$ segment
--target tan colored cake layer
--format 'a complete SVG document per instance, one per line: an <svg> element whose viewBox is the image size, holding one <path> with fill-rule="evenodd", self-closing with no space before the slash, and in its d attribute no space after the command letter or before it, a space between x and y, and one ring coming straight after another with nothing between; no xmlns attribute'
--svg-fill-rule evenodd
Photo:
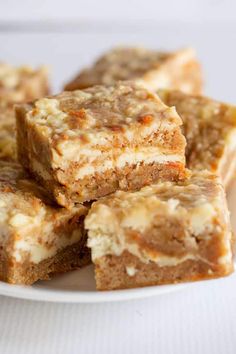
<svg viewBox="0 0 236 354"><path fill-rule="evenodd" d="M183 121L182 131L185 136L187 141L186 154L186 159L187 165L190 169L197 170L207 169L221 176L224 186L228 185L234 175L236 166L236 106L234 106L216 101L205 97L199 96L186 95L178 91L164 90L159 90L158 93L163 100L168 105L175 106Z"/></svg>
<svg viewBox="0 0 236 354"><path fill-rule="evenodd" d="M180 126L182 122L174 109L163 104L157 95L148 90L141 84L134 82L120 82L112 86L95 86L87 89L70 92L65 92L55 97L38 100L34 104L19 106L17 110L17 117L18 155L21 162L48 190L61 205L68 206L74 202L82 202L94 199L106 194L106 190L113 191L127 180L126 187L138 184L129 182L131 175L134 180L140 177L139 187L146 184L145 165L147 166L151 177L158 174L174 179L184 178L185 172L185 140L181 132Z"/></svg>
<svg viewBox="0 0 236 354"><path fill-rule="evenodd" d="M98 290L111 290L132 288L167 284L212 279L229 275L233 272L233 263L228 268L224 268L215 264L210 265L201 260L187 260L175 266L160 266L154 262L150 262L147 264L141 262L139 258L127 252L126 252L120 256L104 256L96 262L96 285Z"/></svg>
<svg viewBox="0 0 236 354"><path fill-rule="evenodd" d="M94 200L119 190L127 191L128 190L136 190L146 185L151 184L160 180L165 180L176 181L185 179L189 172L184 168L183 164L173 163L166 164L164 169L162 164L155 163L154 164L128 165L121 169L112 170L108 170L102 173L95 173L92 177L88 176L76 182L74 182L69 191L60 185L50 181L43 181L37 173L35 177L40 183L45 185L52 198L55 198L60 205L70 206L74 203L83 202L87 200Z"/></svg>
<svg viewBox="0 0 236 354"><path fill-rule="evenodd" d="M37 280L37 276L46 278L47 268L48 264L48 273L51 273L54 268L56 272L61 268L70 270L76 259L69 260L67 265L65 262L60 265L57 264L57 256L64 260L64 255L63 250L69 247L71 253L73 249L72 245L76 245L76 250L80 248L82 254L85 241L85 233L83 225L84 218L87 213L88 208L79 204L75 206L70 210L63 209L52 203L44 189L38 185L35 181L29 178L18 163L0 161L0 256L2 269L0 273L1 278L10 282L25 283L29 283L31 279ZM83 263L83 260L78 260L77 264Z"/></svg>
<svg viewBox="0 0 236 354"><path fill-rule="evenodd" d="M88 245L91 249L92 259L96 267L96 278L97 286L100 290L132 287L211 278L225 275L231 273L233 269L232 254L232 234L224 190L218 177L207 171L192 174L192 177L181 182L162 182L143 188L136 192L117 192L94 203L85 220L85 226L88 231Z"/></svg>
<svg viewBox="0 0 236 354"><path fill-rule="evenodd" d="M83 70L70 82L65 86L65 90L73 90L86 88L95 85L107 84L110 85L119 80L141 80L151 89L168 88L177 89L187 93L201 93L202 89L202 74L200 65L195 56L194 50L190 48L168 53L164 52L155 51L143 48L122 48L117 47L109 51L99 58L90 68Z"/></svg>

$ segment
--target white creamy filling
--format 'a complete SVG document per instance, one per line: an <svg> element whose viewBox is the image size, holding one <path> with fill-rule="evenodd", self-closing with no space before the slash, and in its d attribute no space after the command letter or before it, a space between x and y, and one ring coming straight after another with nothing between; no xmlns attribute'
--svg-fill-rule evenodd
<svg viewBox="0 0 236 354"><path fill-rule="evenodd" d="M46 246L44 242L39 242L36 238L32 236L19 239L15 241L14 246L14 250L13 255L17 262L21 262L25 252L29 253L29 260L34 263L37 264L42 261L52 256L56 255L56 253L64 248L77 242L81 239L81 230L77 229L72 232L71 237L66 236L62 236L54 235L55 241L54 239L54 244L50 248ZM53 237L50 235L50 239Z"/></svg>
<svg viewBox="0 0 236 354"><path fill-rule="evenodd" d="M154 197L149 199L149 205L152 205L151 210L148 209L147 205L140 204L132 209L127 209L121 220L118 220L107 206L100 204L96 214L90 213L85 221L85 226L88 230L88 247L90 247L92 252L92 259L95 261L103 256L110 255L120 256L125 251L127 251L140 259L143 263L154 262L160 266L175 266L187 260L192 259L204 261L209 263L207 259L202 259L199 254L195 253L197 250L197 246L196 242L190 246L195 251L182 257L169 256L162 253L152 253L144 249L140 248L138 244L134 242L126 242L125 228L130 228L142 232L152 225L153 220L158 217L157 209L163 210L165 214L168 214L178 219L182 218L188 220L189 226L189 233L196 236L205 232L210 233L213 226L213 220L216 215L216 210L209 202L186 211L176 200L171 200L170 203L157 200ZM232 256L230 240L232 239L229 232L222 241L225 247L225 252L224 256L220 257L218 261L219 264L230 264ZM104 220L110 220L110 223L105 223ZM193 238L189 238L189 242L193 241Z"/></svg>
<svg viewBox="0 0 236 354"><path fill-rule="evenodd" d="M57 145L57 149L64 158L69 159L75 161L79 161L82 153L86 150L87 154L85 155L95 155L97 151L101 154L101 151L95 149L95 146L108 146L113 144L114 137L112 133L108 134L107 130L103 131L94 131L92 129L84 131L84 133L88 139L86 146L82 143L77 140L70 139L62 141ZM139 130L139 140L145 139L150 136L157 132L161 135L178 127L176 123L173 127L173 122L164 119L162 121L155 119L150 125L146 125L142 126ZM127 128L124 128L124 132L121 133L128 141L132 141L137 139L137 129L128 126ZM178 116L174 107L166 107L164 113L168 117L178 117ZM69 136L72 131L76 137L76 132L69 129L69 128L66 131Z"/></svg>
<svg viewBox="0 0 236 354"><path fill-rule="evenodd" d="M216 215L216 211L212 204L206 203L206 204L196 207L191 210L190 218L190 222L192 231L193 234L197 236L201 234L205 231L209 232L212 227L212 220Z"/></svg>
<svg viewBox="0 0 236 354"><path fill-rule="evenodd" d="M121 226L125 228L130 228L138 230L143 233L148 227L151 223L154 216L152 212L146 208L147 207L143 204L138 204L140 205L136 207L129 211L126 216L121 222ZM156 214L155 210L154 213Z"/></svg>
<svg viewBox="0 0 236 354"><path fill-rule="evenodd" d="M126 271L128 275L132 277L133 276L136 274L137 270L134 266L126 266Z"/></svg>
<svg viewBox="0 0 236 354"><path fill-rule="evenodd" d="M212 205L207 203L199 207L192 208L188 216L185 210L181 207L178 209L179 202L173 199L169 199L167 203L156 200L156 209L160 208L164 210L171 215L176 214L177 217L189 218L189 222L190 228L192 233L197 236L205 231L209 232L212 227L212 219L216 216L216 211ZM122 221L121 225L124 227L131 228L142 232L150 226L154 218L158 217L157 213L155 209L151 209L151 211L144 205L140 204L139 207L136 207L129 211L125 217Z"/></svg>
<svg viewBox="0 0 236 354"><path fill-rule="evenodd" d="M110 169L123 168L127 164L129 165L138 164L145 161L145 164L158 163L162 164L169 162L179 162L184 163L184 158L180 155L160 155L158 148L155 153L155 149L145 151L145 149L141 149L143 150L139 152L127 152L122 154L115 159L108 159L104 161L101 165L96 164L92 165L90 163L86 164L82 167L77 169L77 171L75 175L75 179L81 179L86 176L96 173L101 173L105 171Z"/></svg>
<svg viewBox="0 0 236 354"><path fill-rule="evenodd" d="M119 256L125 251L127 251L135 256L140 259L143 263L149 263L150 261L155 262L158 266L162 267L167 266L175 266L187 260L192 259L198 259L198 256L190 253L182 257L167 256L161 253L154 255L140 249L137 244L133 244L129 243L124 244L120 238L121 243L119 244L115 242L111 235L99 234L99 235L94 231L89 231L88 245L91 249L92 255L92 259L95 263L97 259L107 255L112 255Z"/></svg>
<svg viewBox="0 0 236 354"><path fill-rule="evenodd" d="M119 256L125 251L127 251L135 256L140 259L140 261L144 263L155 262L158 266L163 267L172 266L176 266L188 260L199 260L211 264L207 259L204 259L198 254L189 253L184 256L180 257L168 256L162 253L156 254L155 256L145 251L140 250L137 244L130 244L126 243L125 245L121 243L119 244L115 242L111 235L101 234L98 235L95 231L89 231L88 245L91 249L92 255L92 259L95 263L97 259L98 259L104 256L111 255ZM218 264L223 265L231 265L232 259L232 253L231 248L230 239L225 240L225 254L218 259ZM129 276L135 275L136 271L126 269Z"/></svg>

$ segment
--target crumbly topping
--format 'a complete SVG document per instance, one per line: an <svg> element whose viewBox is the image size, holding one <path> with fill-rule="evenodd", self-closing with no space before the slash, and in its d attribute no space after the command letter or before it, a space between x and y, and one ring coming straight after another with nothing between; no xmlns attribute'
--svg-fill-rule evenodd
<svg viewBox="0 0 236 354"><path fill-rule="evenodd" d="M75 87L88 87L97 84L112 84L119 80L126 80L141 79L146 74L160 68L165 63L171 58L178 55L178 53L171 53L155 51L143 48L126 48L119 47L111 50L97 60L92 67L84 70L70 83L65 88L72 90L77 88ZM179 52L181 54L186 52L187 57L194 57L192 50L184 50Z"/></svg>
<svg viewBox="0 0 236 354"><path fill-rule="evenodd" d="M169 182L161 182L151 186L143 187L140 191L134 192L128 192L118 191L113 195L105 198L96 204L109 206L115 212L122 217L129 217L132 213L133 209L136 215L138 210L140 209L140 217L144 218L153 211L155 213L158 205L162 205L162 202L165 210L169 210L170 213L182 208L193 209L201 207L206 204L210 204L214 202L222 189L220 182L217 176L213 175L206 171L205 171L200 174L195 174L189 179L177 183ZM137 220L138 223L141 219Z"/></svg>
<svg viewBox="0 0 236 354"><path fill-rule="evenodd" d="M187 164L189 168L198 170L207 169L217 172L220 172L222 159L229 153L235 150L236 146L236 106L227 105L227 104L215 101L205 97L187 95L179 91L159 90L158 93L163 101L168 105L172 105L175 106L183 121L182 131L187 140L186 155Z"/></svg>
<svg viewBox="0 0 236 354"><path fill-rule="evenodd" d="M15 88L23 83L27 79L33 77L37 75L42 75L42 74L46 75L48 71L47 67L43 66L36 70L31 67L26 65L27 66L14 67L8 64L4 63L0 63L0 87L2 88L11 89Z"/></svg>
<svg viewBox="0 0 236 354"><path fill-rule="evenodd" d="M5 63L0 63L0 87L2 86L6 88L15 88L18 84L19 86L21 79L22 81L22 77L27 76L34 74L34 72L33 68L29 67L29 66L15 67Z"/></svg>
<svg viewBox="0 0 236 354"><path fill-rule="evenodd" d="M46 136L53 140L57 146L63 140L67 145L70 140L74 140L79 139L81 144L92 140L96 146L97 141L104 144L115 135L124 135L132 129L138 131L141 136L142 132L148 134L154 130L167 128L174 129L180 125L181 121L174 108L169 108L162 103L157 96L148 90L142 85L136 82L120 82L112 86L97 86L82 90L71 92L65 92L52 98L45 98L37 101L32 108L28 110L27 118L30 124L37 125L39 130Z"/></svg>
<svg viewBox="0 0 236 354"><path fill-rule="evenodd" d="M47 76L48 70L46 67L42 67L36 70L28 66L14 67L8 64L0 63L0 108L6 108L13 105L14 103L23 102L26 100L31 100L46 94L48 90L47 83Z"/></svg>

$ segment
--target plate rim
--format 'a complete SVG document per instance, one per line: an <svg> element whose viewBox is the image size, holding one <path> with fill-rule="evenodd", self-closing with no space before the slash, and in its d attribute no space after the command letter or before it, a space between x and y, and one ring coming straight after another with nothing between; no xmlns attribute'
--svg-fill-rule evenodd
<svg viewBox="0 0 236 354"><path fill-rule="evenodd" d="M59 290L55 289L53 290L45 288L35 288L31 286L18 285L10 284L0 281L0 295L12 298L44 302L59 303L99 303L125 301L146 298L174 292L186 288L189 283L150 286L138 288L106 291L87 291Z"/></svg>

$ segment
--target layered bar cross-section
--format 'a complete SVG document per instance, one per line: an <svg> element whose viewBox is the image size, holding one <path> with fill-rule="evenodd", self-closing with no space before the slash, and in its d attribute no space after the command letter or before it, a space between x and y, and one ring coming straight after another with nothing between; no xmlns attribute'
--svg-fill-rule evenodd
<svg viewBox="0 0 236 354"><path fill-rule="evenodd" d="M87 214L87 207L78 204L73 209L69 210L56 206L48 199L47 194L38 184L27 176L19 164L12 162L6 162L0 161L0 280L16 284L31 284L40 279L49 279L53 273L64 272L87 264L90 260L90 255L86 245L86 235L83 224L85 215Z"/></svg>
<svg viewBox="0 0 236 354"><path fill-rule="evenodd" d="M67 206L76 202L82 202L96 199L113 192L118 189L125 190L133 190L152 183L160 179L169 180L177 180L185 178L186 174L185 165L185 139L181 132L180 126L182 122L174 108L167 107L154 93L148 90L141 84L134 82L119 82L112 86L95 86L87 89L63 93L54 97L39 100L32 104L19 106L17 110L18 155L21 162L47 189L60 205Z"/></svg>
<svg viewBox="0 0 236 354"><path fill-rule="evenodd" d="M233 271L232 250L232 235L227 205L224 191L218 176L214 175L207 171L192 174L190 179L178 183L164 182L145 187L136 192L126 192L118 191L112 195L102 198L93 204L85 221L85 226L88 231L88 245L91 249L92 259L95 264L97 289L102 290L128 288L207 279L228 275Z"/></svg>

